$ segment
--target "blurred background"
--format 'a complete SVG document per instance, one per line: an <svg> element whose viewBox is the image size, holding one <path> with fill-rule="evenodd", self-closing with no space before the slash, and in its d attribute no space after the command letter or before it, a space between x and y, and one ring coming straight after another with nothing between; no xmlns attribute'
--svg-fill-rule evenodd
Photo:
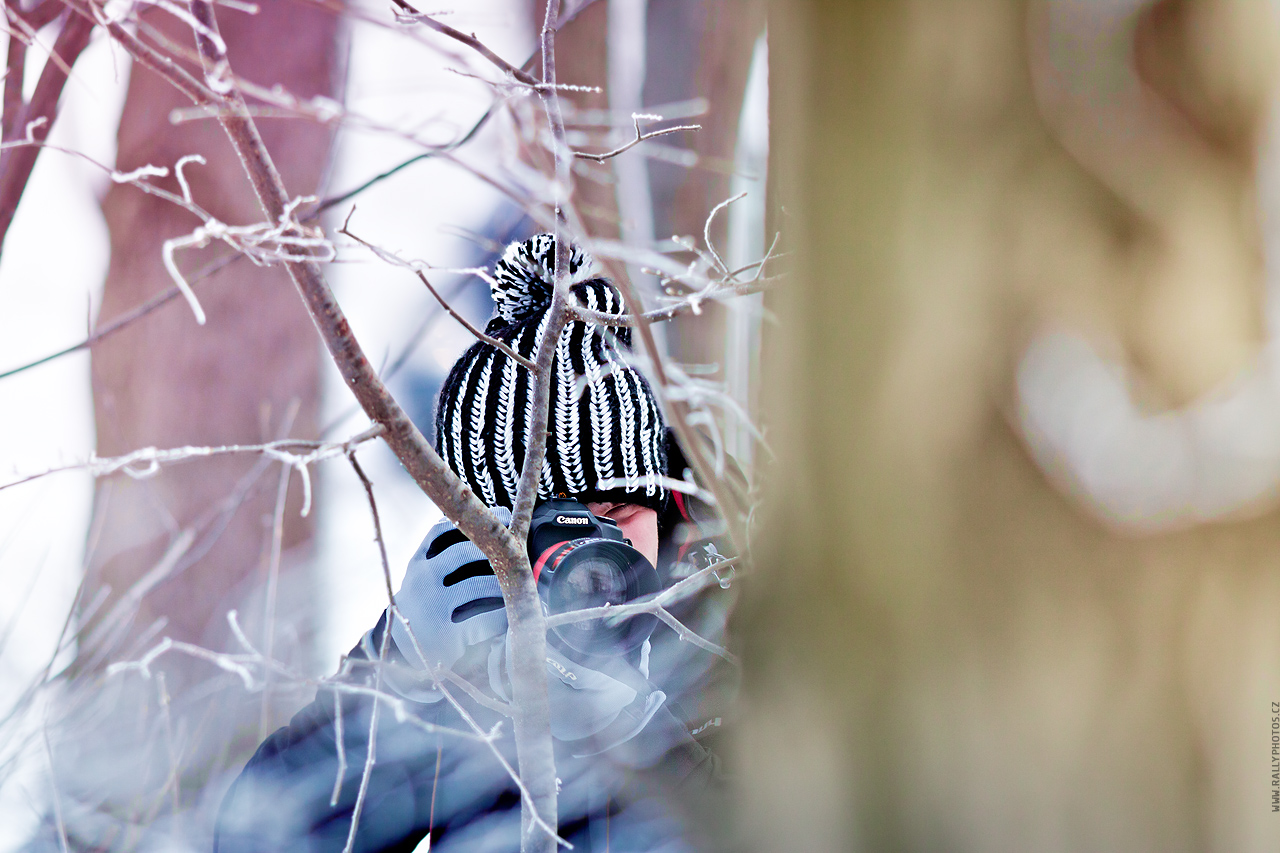
<svg viewBox="0 0 1280 853"><path fill-rule="evenodd" d="M766 300L779 322L765 328L763 414L778 461L762 488L764 525L756 540L758 573L743 617L748 701L741 747L749 796L747 836L762 850L1265 851L1280 848L1280 792L1272 728L1280 693L1280 527L1277 523L1276 217L1276 6L1259 1L998 0L836 3L772 2L769 21L771 89L770 215L785 237L794 276Z"/></svg>

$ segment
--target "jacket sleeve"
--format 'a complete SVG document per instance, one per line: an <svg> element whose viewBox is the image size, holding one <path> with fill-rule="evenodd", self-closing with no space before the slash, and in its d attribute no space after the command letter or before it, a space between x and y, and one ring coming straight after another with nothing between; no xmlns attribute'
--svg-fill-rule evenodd
<svg viewBox="0 0 1280 853"><path fill-rule="evenodd" d="M368 726L372 703L347 698L342 702L345 768L338 759L333 691L322 689L316 699L296 715L289 725L276 731L261 744L223 800L215 830L214 853L257 853L261 851L341 851L345 844L368 748ZM420 840L408 838L414 828L416 808L408 767L398 762L376 763L363 809L357 850L397 850L397 843ZM395 722L388 713L383 719Z"/></svg>
<svg viewBox="0 0 1280 853"><path fill-rule="evenodd" d="M342 694L340 728L334 686L321 687L315 699L263 742L225 795L215 827L214 853L264 853L284 850L301 853L339 853L345 846L368 753L373 700L367 695ZM519 799L511 790L513 784L487 745L449 733L469 728L445 701L432 704L406 703L414 718L401 720L384 704L379 715L374 764L360 817L355 851L411 851L430 832L434 843L446 834L457 835L473 824L491 825L514 808L515 845L518 849ZM369 660L365 648L378 648L383 621L348 656L349 661ZM486 730L498 721L497 713L474 707L470 713ZM374 681L367 666L358 668L352 681L370 688ZM337 744L341 729L342 761ZM515 764L514 747L508 761Z"/></svg>

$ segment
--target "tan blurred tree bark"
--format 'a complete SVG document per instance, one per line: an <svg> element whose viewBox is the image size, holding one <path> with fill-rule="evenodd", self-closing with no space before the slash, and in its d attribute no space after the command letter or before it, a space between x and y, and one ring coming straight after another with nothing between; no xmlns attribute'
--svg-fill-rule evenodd
<svg viewBox="0 0 1280 853"><path fill-rule="evenodd" d="M1168 1L1090 44L1089 51L1135 51L1127 73L1165 105L1164 118L1127 137L1095 119L1115 106L1105 98L1052 109L1036 102L1028 41L1047 4L1022 0L776 0L770 6L771 208L792 252L793 278L769 297L780 320L766 347L766 418L778 460L767 486L758 578L744 615L749 706L741 752L747 771L744 835L759 850L1269 851L1280 848L1280 819L1272 812L1271 703L1280 701L1280 527L1273 501L1238 518L1148 534L1121 529L1044 473L1025 448L1014 376L1029 341L1050 325L1108 343L1108 356L1128 369L1151 411L1167 411L1213 391L1256 358L1261 334L1261 263L1255 191L1259 134L1275 91L1275 26L1268 3ZM1125 3L1058 3L1063 16L1102 16ZM1080 83L1070 65L1057 68L1064 89Z"/></svg>

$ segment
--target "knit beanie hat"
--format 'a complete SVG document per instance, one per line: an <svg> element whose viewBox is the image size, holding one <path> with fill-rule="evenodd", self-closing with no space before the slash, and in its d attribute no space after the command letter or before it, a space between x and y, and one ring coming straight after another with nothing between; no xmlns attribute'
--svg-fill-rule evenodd
<svg viewBox="0 0 1280 853"><path fill-rule="evenodd" d="M661 512L668 494L658 479L666 473L665 422L647 380L622 357L631 344L630 329L570 321L561 332L553 363L546 454L538 486L538 497L545 499L563 494L583 502L602 501L639 504ZM487 505L513 507L532 415L533 377L528 369L483 340L470 347L454 365L439 395L435 419L436 448L444 460ZM495 266L491 288L497 310L484 331L532 361L544 329L554 289L556 242L552 234L539 234L525 241L512 243ZM570 290L582 306L616 316L624 313L623 299L610 282L599 276L593 259L574 244L568 256Z"/></svg>

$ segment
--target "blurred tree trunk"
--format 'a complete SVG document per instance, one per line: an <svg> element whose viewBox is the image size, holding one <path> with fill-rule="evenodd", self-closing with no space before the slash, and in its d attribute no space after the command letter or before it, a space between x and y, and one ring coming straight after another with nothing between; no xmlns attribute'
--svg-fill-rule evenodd
<svg viewBox="0 0 1280 853"><path fill-rule="evenodd" d="M697 154L697 164L691 167L652 158L648 162L653 203L653 234L657 240L690 236L701 246L705 222L711 209L728 198L746 83L755 44L764 27L764 2L758 0L650 0L648 5L647 68L643 98L647 108L699 98L707 99L708 113L694 119L703 129L663 138L661 143L688 149ZM697 315L682 315L666 327L668 350L674 361L691 364L716 364L719 368L712 377L723 381L727 309L713 302ZM722 252L726 248L728 216L723 210L711 227L711 239Z"/></svg>
<svg viewBox="0 0 1280 853"><path fill-rule="evenodd" d="M558 38L558 75L566 83L603 86L618 82L610 76L609 40L642 37L647 48L643 59L643 87L636 108L649 112L661 105L703 98L709 106L706 114L686 121L701 124L703 130L674 135L645 144L684 148L696 155L696 165L681 165L646 154L643 145L605 164L578 161L576 186L579 209L592 237L618 238L621 234L618 193L624 158L643 158L649 182L652 221L637 230L636 235L652 233L660 243L673 235L692 236L700 246L709 210L728 198L746 83L755 44L765 25L763 0L648 0L645 12L646 30L643 34L610 33L612 3L596 0L565 26ZM715 378L723 379L726 310L717 304L705 304L701 315L685 315L665 325L670 356L682 363L719 365ZM613 121L630 132L625 111L616 106L618 92L564 94L579 116L590 110L597 115L614 104ZM718 248L726 249L728 215L722 212L710 233ZM586 127L593 151L613 146L599 133L599 125Z"/></svg>
<svg viewBox="0 0 1280 853"><path fill-rule="evenodd" d="M259 268L239 259L195 287L209 320L199 327L185 304L178 300L94 347L92 362L99 456L121 455L139 447L254 443L284 437L315 438L320 350L309 318L282 267ZM194 526L195 542L174 572L143 598L135 624L141 629L164 617L166 634L185 641L217 643L226 635L225 611L263 579L263 557L276 501L276 475L259 477L239 505L216 522L209 515L233 494L258 460L241 455L169 467L151 480L116 478L100 486L97 512L105 514L102 537L90 567L91 587L110 586L115 599L151 569L181 531ZM185 169L195 200L220 221L238 225L259 222L262 214L240 164L217 121L206 119L171 125L170 111L190 105L175 88L149 70L137 68L131 77L119 133L118 168L128 171L150 163L171 168L182 155L201 154L208 165L190 164ZM337 16L285 0L272 0L254 16L232 11L222 16L234 69L257 84L281 86L303 98L337 93ZM163 200L117 184L103 201L113 247L100 320L106 322L173 286L160 258L164 241L191 232L199 220ZM333 130L298 119L263 120L263 135L291 193L315 194L328 161ZM299 515L302 492L295 481L285 513L283 545L287 551L310 540L312 521ZM170 16L153 9L143 18L183 45L191 41L190 31ZM178 254L178 264L189 273L226 252L215 248ZM172 174L165 187L179 192Z"/></svg>
<svg viewBox="0 0 1280 853"><path fill-rule="evenodd" d="M99 482L83 603L105 600L80 627L79 684L96 691L105 664L139 655L165 635L221 651L228 649L227 610L238 608L248 636L261 649L273 648L266 631L273 630L275 656L308 666L296 615L311 612L310 581L304 577L313 521L300 517L302 491L294 474L283 515L284 564L280 592L277 624L264 625L262 592L270 559L281 466L240 454L168 466L149 479L116 476ZM209 320L200 327L182 299L174 301L93 347L92 372L99 456L116 456L145 446L252 444L283 437L315 438L321 350L307 313L283 268L257 268L241 258L194 286ZM208 849L209 814L180 821L180 810L216 808L224 786L212 780L281 719L262 693L245 694L237 681L213 703L199 684L228 674L187 656L169 655L155 665L165 681L128 674L110 676L85 704L72 692L59 710L59 738L53 746L72 847L120 846L137 843L137 828L182 834L194 849ZM241 165L216 119L171 124L171 113L191 104L166 81L134 64L119 131L118 168L125 172L150 164L171 169L159 185L180 193L172 168L182 156L200 154L208 162L188 164L185 171L195 201L220 221L233 225L260 223L262 215ZM218 16L235 72L262 86L280 85L301 98L339 94L339 15L311 4L266 0L255 15L227 9ZM111 240L111 258L99 321L104 324L173 286L161 260L164 241L190 233L200 221L169 203L128 186L114 185L103 202ZM266 119L258 125L291 194L315 194L329 160L334 129L301 119ZM157 7L140 17L176 43L194 51L192 29ZM176 263L190 274L225 253L217 248L179 253ZM155 820L172 809L172 820Z"/></svg>
<svg viewBox="0 0 1280 853"><path fill-rule="evenodd" d="M770 8L771 207L791 251L792 277L768 298L780 321L767 331L765 413L777 462L770 475L757 551L759 574L742 615L750 712L739 748L746 770L745 835L758 850L992 850L1265 851L1280 849L1280 821L1272 811L1272 703L1280 701L1280 523L1273 501L1234 519L1145 533L1123 527L1036 465L1017 421L1020 356L1047 323L1101 342L1148 393L1147 410L1165 411L1211 392L1256 358L1262 325L1255 150L1274 84L1274 28L1268 4L1171 2L1086 44L1089 52L1138 49L1126 73L1169 106L1166 123L1098 146L1096 160L1076 152L1106 136L1106 100L1084 105L1067 125L1048 122L1032 88L1027 33L1046 6L1025 0L773 1ZM1078 19L1112 14L1122 3L1058 3L1058 13ZM1054 67L1065 88L1090 82L1078 67ZM1071 411L1078 429L1106 430L1089 411ZM1184 282L1192 260L1212 275Z"/></svg>
<svg viewBox="0 0 1280 853"><path fill-rule="evenodd" d="M566 92L561 96L566 108L566 126L568 131L582 133L591 143L578 147L595 152L605 135L601 133L601 118L608 113L609 99L605 88L608 77L608 2L598 0L585 7L557 33L557 80L573 85L602 87L600 92ZM575 202L588 234L596 238L616 239L619 234L618 214L611 163L598 164L579 159L575 164ZM540 24L543 3L535 2L533 14ZM545 168L554 170L549 158Z"/></svg>

